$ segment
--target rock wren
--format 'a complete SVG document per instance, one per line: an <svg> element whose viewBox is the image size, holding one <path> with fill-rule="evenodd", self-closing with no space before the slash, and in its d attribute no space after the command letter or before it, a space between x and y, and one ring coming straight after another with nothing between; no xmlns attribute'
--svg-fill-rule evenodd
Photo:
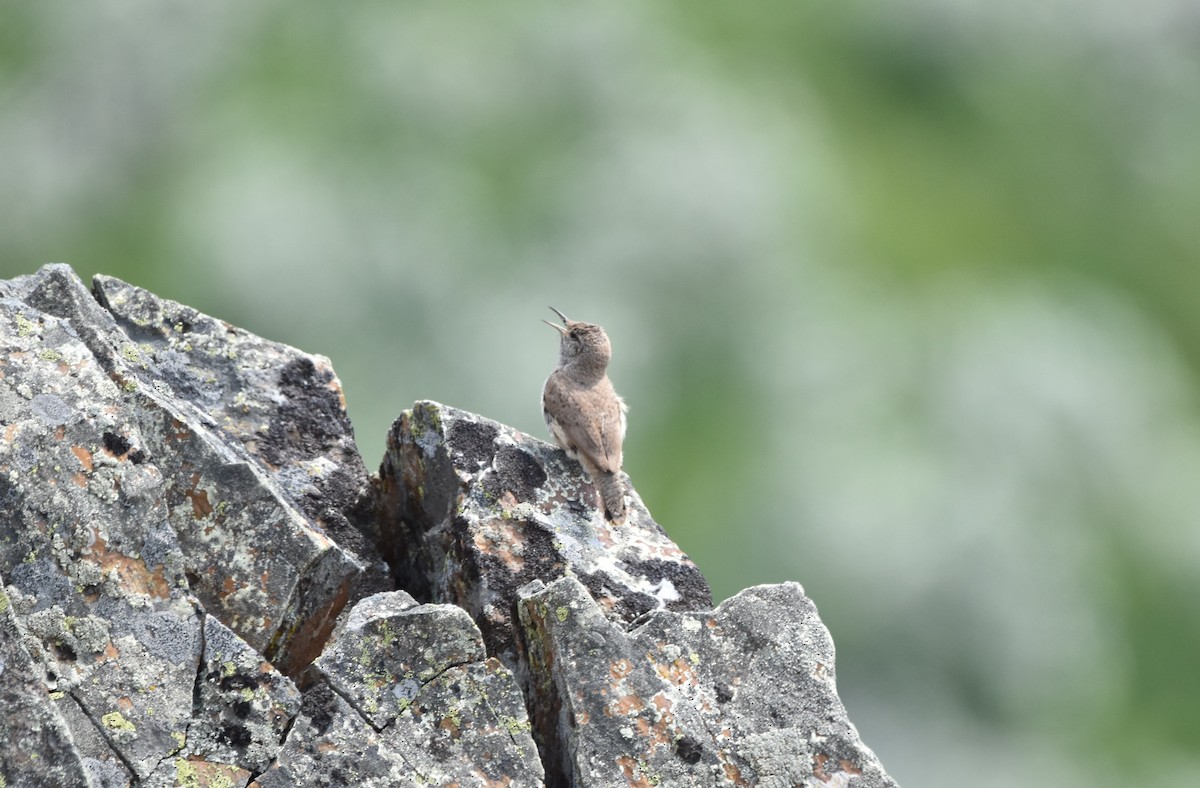
<svg viewBox="0 0 1200 788"><path fill-rule="evenodd" d="M578 460L599 490L607 518L618 526L626 521L626 509L623 485L619 477L622 463L622 445L626 427L626 405L616 393L606 374L606 368L611 358L611 346L605 331L598 325L570 320L556 309L550 307L562 320L563 326L544 321L560 333L559 364L545 382L542 395L543 416L556 442L572 459Z"/></svg>

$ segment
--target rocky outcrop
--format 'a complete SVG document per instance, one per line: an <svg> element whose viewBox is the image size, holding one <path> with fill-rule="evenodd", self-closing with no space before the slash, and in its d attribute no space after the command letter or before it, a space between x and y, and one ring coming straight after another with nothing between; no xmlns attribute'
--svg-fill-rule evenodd
<svg viewBox="0 0 1200 788"><path fill-rule="evenodd" d="M626 623L652 610L694 610L711 608L711 591L699 570L652 519L633 489L628 522L617 527L601 516L597 491L576 462L551 445L479 416L432 402L419 402L392 425L380 474L379 521L390 561L397 570L400 585L425 597L457 605L469 611L483 632L488 651L513 666L516 662L518 628L514 620L518 590L530 581L570 575L580 580L613 618Z"/></svg>
<svg viewBox="0 0 1200 788"><path fill-rule="evenodd" d="M858 737L835 693L832 641L798 584L751 588L713 609L707 583L631 491L628 524L607 523L588 478L559 450L498 423L431 402L419 402L393 425L378 477L369 478L356 448L337 379L328 360L269 341L115 279L97 276L89 290L66 265L0 283L0 725L0 786L10 786L577 785L894 785Z"/></svg>

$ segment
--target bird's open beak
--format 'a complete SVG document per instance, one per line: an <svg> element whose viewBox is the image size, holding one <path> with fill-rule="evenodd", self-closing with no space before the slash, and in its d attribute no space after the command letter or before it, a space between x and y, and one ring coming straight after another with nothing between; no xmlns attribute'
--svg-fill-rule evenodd
<svg viewBox="0 0 1200 788"><path fill-rule="evenodd" d="M567 329L562 326L543 320L543 322L560 332L560 334L566 334ZM548 307L566 324L570 322L561 312L553 307Z"/></svg>

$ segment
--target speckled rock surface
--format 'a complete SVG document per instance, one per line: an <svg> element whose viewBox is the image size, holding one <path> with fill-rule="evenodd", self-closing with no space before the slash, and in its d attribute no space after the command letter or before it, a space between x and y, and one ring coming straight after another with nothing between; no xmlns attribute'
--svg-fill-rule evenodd
<svg viewBox="0 0 1200 788"><path fill-rule="evenodd" d="M550 445L479 416L423 401L394 423L378 480L369 480L356 450L336 377L328 360L271 342L109 277L98 277L90 290L64 265L0 283L0 735L0 785L63 788L357 786L894 786L859 738L835 693L832 642L799 585L750 588L714 610L701 573L651 518L631 488L629 522L612 527L580 467Z"/></svg>
<svg viewBox="0 0 1200 788"><path fill-rule="evenodd" d="M164 758L182 747L172 734L184 734L199 647L198 618L183 577L181 557L163 505L161 477L155 468L105 450L103 435L119 432L120 394L67 322L9 301L0 301L0 417L4 426L0 441L0 571L27 649L45 666L47 689L65 704L78 706L126 770L146 778Z"/></svg>
<svg viewBox="0 0 1200 788"><path fill-rule="evenodd" d="M21 644L21 636L8 595L4 592L0 578L0 681L0 727L7 741L0 748L0 774L8 776L23 775L24 785L51 788L86 784L87 778L81 755L75 748L67 725L44 688L44 672Z"/></svg>
<svg viewBox="0 0 1200 788"><path fill-rule="evenodd" d="M534 726L543 745L551 783L579 786L654 785L787 787L829 785L880 788L895 786L848 720L835 688L833 643L800 585L793 583L747 589L708 613L654 612L628 630L609 620L587 590L571 577L547 585L537 581L522 589L519 611L530 669Z"/></svg>
<svg viewBox="0 0 1200 788"><path fill-rule="evenodd" d="M364 576L364 562L322 531L353 528L349 486L366 487L366 476L348 433L327 459L318 455L328 438L310 441L304 429L279 430L268 463L245 448L235 429L222 427L204 396L220 390L252 411L297 386L298 350L271 348L287 362L273 365L270 353L255 350L264 341L192 313L200 354L243 365L246 377L260 379L238 389L213 371L184 398L162 372L160 353L143 335L135 342L66 266L48 266L34 275L0 283L0 567L13 640L0 655L5 665L24 664L22 653L37 667L45 703L33 703L24 719L42 733L47 749L34 761L51 758L55 741L71 742L87 781L64 779L59 785L244 785L271 762L299 705L299 692L262 655L269 653L300 668L316 655L355 581ZM339 513L319 521L295 504L271 466L285 472L290 444L325 471L346 459L357 471L328 471L341 498L328 504ZM40 784L24 763L9 762L22 751L6 743L2 776L8 786ZM334 378L313 362L313 379L326 388ZM170 305L144 293L139 301ZM122 288L107 279L110 297ZM71 757L53 758L69 769ZM251 429L270 437L271 427Z"/></svg>
<svg viewBox="0 0 1200 788"><path fill-rule="evenodd" d="M212 616L206 615L203 628L203 651L194 689L193 721L188 733L188 744L192 752L203 754L210 761L239 764L253 773L259 773L268 767L279 750L279 744L300 708L301 695L292 682L281 675L239 637Z"/></svg>
<svg viewBox="0 0 1200 788"><path fill-rule="evenodd" d="M88 402L71 403L88 393L73 389L76 370L105 378L110 411L67 444L83 457L72 465L99 494L111 472L86 457L132 466L154 477L182 564L190 588L208 611L289 674L296 674L315 657L338 615L374 561L357 556L348 545L363 541L351 521L355 501L367 491L366 473L355 448L329 361L261 338L109 277L98 277L91 293L66 265L50 265L35 274L0 284L0 296L23 302L10 304L9 328L23 354L10 360L9 373L32 387L26 392L13 390L15 408L23 398L44 432L87 411ZM63 391L41 391L27 375L37 361L45 365L44 378ZM16 445L29 447L31 438L23 435Z"/></svg>
<svg viewBox="0 0 1200 788"><path fill-rule="evenodd" d="M695 610L711 608L711 591L698 569L655 523L631 487L629 522L617 527L605 520L594 488L578 464L554 446L473 414L426 400L403 413L389 431L387 451L380 470L380 521L386 544L396 546L391 558L402 586L423 598L460 605L472 614L483 633L488 652L513 667L517 662L513 612L518 589L533 579L551 580L567 573L581 580L613 620L628 621L654 609Z"/></svg>
<svg viewBox="0 0 1200 788"><path fill-rule="evenodd" d="M407 593L378 593L357 604L338 635L312 667L321 680L307 691L303 710L274 766L259 778L256 785L265 788L310 784L334 786L456 785L466 787L542 785L542 771L521 696L510 672L495 659L486 657L480 633L464 610L452 605L417 604Z"/></svg>
<svg viewBox="0 0 1200 788"><path fill-rule="evenodd" d="M368 506L366 469L356 447L341 387L328 360L265 339L111 277L96 276L93 294L136 347L136 361L130 368L143 382L167 384L174 397L189 403L218 425L222 437L241 447L276 484L286 500L300 510L310 522L365 560L372 558L378 531Z"/></svg>

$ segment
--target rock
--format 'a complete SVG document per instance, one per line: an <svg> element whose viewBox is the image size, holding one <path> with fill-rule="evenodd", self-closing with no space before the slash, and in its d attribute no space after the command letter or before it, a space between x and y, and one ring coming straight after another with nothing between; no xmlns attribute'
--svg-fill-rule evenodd
<svg viewBox="0 0 1200 788"><path fill-rule="evenodd" d="M419 605L405 591L374 595L359 603L351 612L340 634L325 650L314 666L321 676L375 728L382 729L393 723L396 717L410 706L418 692L432 680L452 667L485 660L486 656L479 632L464 610L453 605Z"/></svg>
<svg viewBox="0 0 1200 788"><path fill-rule="evenodd" d="M328 359L267 340L109 276L95 276L95 298L113 317L122 331L137 344L137 355L145 364L132 365L133 371L154 369L154 375L141 378L165 383L174 396L189 403L219 426L223 438L242 447L277 484L286 499L304 514L308 520L365 561L372 559L379 532L367 504L367 472L356 447L341 387Z"/></svg>
<svg viewBox="0 0 1200 788"><path fill-rule="evenodd" d="M111 278L97 277L95 299L67 266L55 265L5 284L0 294L24 302L8 308L22 354L8 366L20 379L38 361L63 392L39 392L28 402L29 423L50 431L70 421L75 366L106 377L108 412L71 443L81 456L111 458L115 465L139 466L155 479L141 486L160 490L188 583L208 611L289 674L297 675L317 654L338 615L371 565L374 577L386 576L377 558L356 556L347 545L364 543L353 521L355 504L368 489L329 361L273 343ZM98 489L111 474L106 465L97 470L81 466L79 478ZM326 531L326 525L346 542L340 546Z"/></svg>
<svg viewBox="0 0 1200 788"><path fill-rule="evenodd" d="M187 735L188 749L208 761L238 765L254 773L262 772L269 766L280 748L280 743L300 708L301 695L292 682L278 673L263 657L212 616L206 615L204 620L202 660L196 678L194 706L191 710L193 720Z"/></svg>
<svg viewBox="0 0 1200 788"><path fill-rule="evenodd" d="M514 611L518 588L535 579L550 580L568 574L581 580L613 620L627 622L651 610L699 610L711 608L711 591L697 568L654 522L626 479L631 499L628 523L615 527L604 518L595 490L578 464L554 446L473 414L427 401L402 414L392 427L380 473L380 519L384 545L393 547L389 557L401 585L421 598L456 604L470 612L483 633L488 652L512 667L517 664Z"/></svg>
<svg viewBox="0 0 1200 788"><path fill-rule="evenodd" d="M257 780L258 788L273 788L300 784L364 786L368 788L403 785L541 786L542 772L522 700L511 673L495 659L485 656L481 634L464 610L451 605L419 605L405 592L375 594L354 607L337 637L312 667L322 680L307 691L301 716L273 767Z"/></svg>
<svg viewBox="0 0 1200 788"><path fill-rule="evenodd" d="M166 756L179 750L190 711L200 641L198 617L183 574L183 558L168 522L160 474L154 466L107 450L103 435L124 433L140 445L140 433L121 421L122 397L69 322L7 300L0 300L0 379L0 417L4 424L0 442L0 565L14 612L26 635L24 644L44 668L45 691L68 697L107 745L95 756L104 761L114 752L125 769L146 779Z"/></svg>
<svg viewBox="0 0 1200 788"><path fill-rule="evenodd" d="M615 527L603 517L593 485L560 450L502 425L437 403L419 402L393 425L378 479L369 480L355 447L339 384L327 359L273 343L117 280L98 276L90 292L66 265L0 283L0 719L0 787L90 788L497 785L893 786L848 720L834 686L833 645L811 602L796 583L748 589L713 610L707 582L653 520L630 486L628 523Z"/></svg>
<svg viewBox="0 0 1200 788"><path fill-rule="evenodd" d="M159 375L157 352L134 343L65 266L49 266L35 275L0 283L0 571L7 582L5 598L23 639L0 652L3 663L21 664L25 653L40 670L42 706L56 709L89 782L67 780L63 785L172 785L182 778L242 784L272 761L299 703L298 692L263 657L268 652L299 668L317 654L364 563L335 543L291 503L267 468L195 403L178 397ZM209 685L201 671L216 655L221 643L219 672L232 664L246 682L236 689ZM264 359L247 351L245 360L264 381L251 399L282 398L266 381L273 372ZM2 773L8 785L36 784L21 768ZM31 711L27 718L51 736L55 728ZM4 764L19 758L20 747L5 749ZM238 635L200 611L225 619ZM43 757L55 754L49 737ZM73 758L54 756L67 769Z"/></svg>
<svg viewBox="0 0 1200 788"><path fill-rule="evenodd" d="M5 775L7 786L23 785L32 788L55 788L90 785L81 754L76 749L66 722L59 713L43 685L44 672L21 644L22 635L7 594L0 588L0 726L6 741L0 747L0 775ZM15 781L18 774L22 782Z"/></svg>
<svg viewBox="0 0 1200 788"><path fill-rule="evenodd" d="M305 692L300 714L296 719L281 757L252 784L252 788L293 788L300 785L330 788L341 786L412 786L413 770L400 753L382 744L382 735L326 684L319 683Z"/></svg>
<svg viewBox="0 0 1200 788"><path fill-rule="evenodd" d="M532 692L533 721L546 758L550 782L576 786L647 785L746 786L836 785L869 788L895 786L848 720L835 689L832 640L798 583L748 588L710 612L679 613L656 610L628 629L611 620L583 585L569 576L547 585L538 580L521 590L519 608Z"/></svg>

